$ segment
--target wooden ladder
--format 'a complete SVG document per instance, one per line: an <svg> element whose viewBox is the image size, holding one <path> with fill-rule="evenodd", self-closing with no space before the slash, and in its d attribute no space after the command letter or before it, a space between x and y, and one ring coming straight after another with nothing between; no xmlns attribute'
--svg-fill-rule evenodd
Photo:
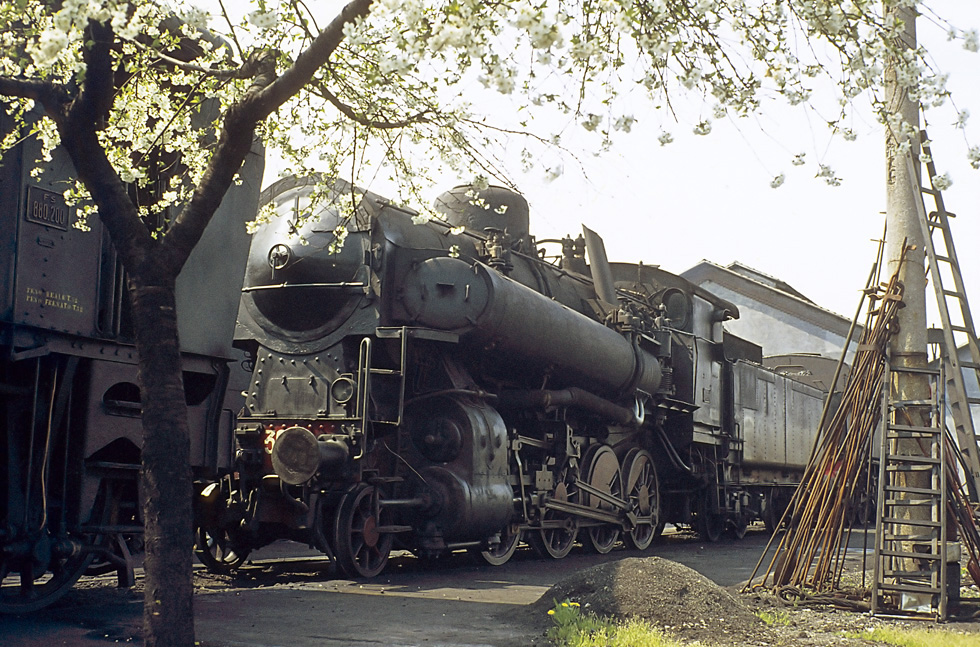
<svg viewBox="0 0 980 647"><path fill-rule="evenodd" d="M875 559L871 611L872 615L933 616L938 620L946 620L948 609L947 566L947 468L944 426L944 380L942 368L932 369L895 366L890 360L886 363L882 391L882 407L884 420L879 470L878 511L875 536ZM929 380L929 396L921 399L908 399L894 392L891 378L900 374ZM907 451L910 443L915 451Z"/></svg>
<svg viewBox="0 0 980 647"><path fill-rule="evenodd" d="M932 158L926 131L920 132L921 159L925 162L929 186L920 178L912 154L907 157L907 166L913 186L919 187L920 197L916 204L926 250L931 281L934 287L941 319L944 344L946 391L953 420L955 436L968 471L968 492L973 503L980 503L980 457L972 407L980 404L980 397L970 397L967 388L967 375L972 374L980 385L980 349L952 236L949 219L956 216L946 210L941 191L936 185L937 170ZM927 213L924 202L926 195L933 197L936 209ZM969 350L969 359L960 359L959 350L965 347Z"/></svg>

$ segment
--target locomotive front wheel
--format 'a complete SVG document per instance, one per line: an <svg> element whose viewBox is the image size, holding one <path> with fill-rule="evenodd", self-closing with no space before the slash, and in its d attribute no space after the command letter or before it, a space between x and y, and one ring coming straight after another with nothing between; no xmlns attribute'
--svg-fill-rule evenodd
<svg viewBox="0 0 980 647"><path fill-rule="evenodd" d="M618 498L622 498L623 486L619 462L614 451L607 445L596 445L594 450L590 451L583 461L586 465L587 481L593 488ZM604 524L589 527L587 540L585 546L596 553L605 554L611 551L620 538L620 529L613 524L603 523ZM586 504L593 508L613 513L614 506L596 497L587 497Z"/></svg>
<svg viewBox="0 0 980 647"><path fill-rule="evenodd" d="M375 487L364 485L357 487L343 496L340 503L334 525L334 546L338 569L347 577L374 577L382 572L387 563L395 535L379 531L379 527L385 525Z"/></svg>
<svg viewBox="0 0 980 647"><path fill-rule="evenodd" d="M197 527L195 535L195 554L211 573L228 573L240 567L246 560L250 551L247 547L236 547L225 530L218 528L211 528Z"/></svg>
<svg viewBox="0 0 980 647"><path fill-rule="evenodd" d="M479 552L480 557L487 563L493 566L499 566L505 564L513 555L521 542L522 534L520 530L513 526L509 525L500 531L500 543L492 544L486 549Z"/></svg>
<svg viewBox="0 0 980 647"><path fill-rule="evenodd" d="M634 448L627 453L623 461L623 466L626 477L624 484L625 494L630 503L630 509L636 516L634 527L623 537L628 547L637 550L646 550L663 531L663 527L660 522L658 480L655 466L652 456L645 450Z"/></svg>

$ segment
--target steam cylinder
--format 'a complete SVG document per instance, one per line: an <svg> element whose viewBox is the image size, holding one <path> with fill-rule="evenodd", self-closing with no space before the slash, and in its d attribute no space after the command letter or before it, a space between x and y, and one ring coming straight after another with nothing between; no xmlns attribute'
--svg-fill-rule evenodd
<svg viewBox="0 0 980 647"><path fill-rule="evenodd" d="M614 397L630 396L636 389L653 394L662 382L658 360L615 331L502 275L484 264L450 257L434 257L417 264L404 276L400 298L410 324L457 332L463 341L477 343L495 353L502 353L538 367L552 366L573 385Z"/></svg>

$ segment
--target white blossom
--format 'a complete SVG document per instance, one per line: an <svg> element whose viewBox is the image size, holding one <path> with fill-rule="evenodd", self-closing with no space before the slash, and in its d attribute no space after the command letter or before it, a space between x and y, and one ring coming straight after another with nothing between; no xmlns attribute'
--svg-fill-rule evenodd
<svg viewBox="0 0 980 647"><path fill-rule="evenodd" d="M703 136L708 134L711 132L712 128L711 122L707 120L703 120L693 127L694 134Z"/></svg>
<svg viewBox="0 0 980 647"><path fill-rule="evenodd" d="M781 173L773 178L770 182L770 187L774 189L780 187L784 183L785 179L785 175Z"/></svg>
<svg viewBox="0 0 980 647"><path fill-rule="evenodd" d="M964 34L963 48L972 52L977 52L980 47L980 36L976 29L971 29Z"/></svg>
<svg viewBox="0 0 980 647"><path fill-rule="evenodd" d="M620 131L628 133L631 131L633 123L635 122L635 117L627 115L617 118L613 125L614 129Z"/></svg>
<svg viewBox="0 0 980 647"><path fill-rule="evenodd" d="M671 133L664 131L658 137L658 141L662 147L674 141L673 135Z"/></svg>
<svg viewBox="0 0 980 647"><path fill-rule="evenodd" d="M257 10L247 14L247 19L252 25L261 30L270 30L275 28L278 23L278 16L275 11L265 10Z"/></svg>
<svg viewBox="0 0 980 647"><path fill-rule="evenodd" d="M968 154L968 159L971 166L975 169L980 169L980 146L974 146L969 149Z"/></svg>
<svg viewBox="0 0 980 647"><path fill-rule="evenodd" d="M595 131L599 125L601 120L600 116L596 114L590 113L587 117L582 123L582 126L588 131Z"/></svg>
<svg viewBox="0 0 980 647"><path fill-rule="evenodd" d="M837 177L832 168L829 165L821 164L819 166L819 170L816 176L818 178L823 178L826 183L831 186L839 186L841 183L841 179Z"/></svg>
<svg viewBox="0 0 980 647"><path fill-rule="evenodd" d="M948 173L933 175L931 181L934 188L939 191L947 190L953 183Z"/></svg>
<svg viewBox="0 0 980 647"><path fill-rule="evenodd" d="M44 31L41 35L38 44L32 51L32 57L36 65L41 68L47 67L54 63L65 48L67 48L69 42L68 35L65 31L56 28L52 28Z"/></svg>

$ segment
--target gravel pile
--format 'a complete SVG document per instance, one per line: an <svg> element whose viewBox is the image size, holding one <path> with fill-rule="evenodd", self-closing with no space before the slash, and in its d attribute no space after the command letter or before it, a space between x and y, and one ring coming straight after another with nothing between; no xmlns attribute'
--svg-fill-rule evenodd
<svg viewBox="0 0 980 647"><path fill-rule="evenodd" d="M584 609L597 615L621 618L633 617L643 619L677 637L689 641L702 641L717 645L771 644L775 641L768 626L737 597L690 568L659 557L629 558L592 567L578 572L549 589L535 605L538 614L567 599L579 603Z"/></svg>

